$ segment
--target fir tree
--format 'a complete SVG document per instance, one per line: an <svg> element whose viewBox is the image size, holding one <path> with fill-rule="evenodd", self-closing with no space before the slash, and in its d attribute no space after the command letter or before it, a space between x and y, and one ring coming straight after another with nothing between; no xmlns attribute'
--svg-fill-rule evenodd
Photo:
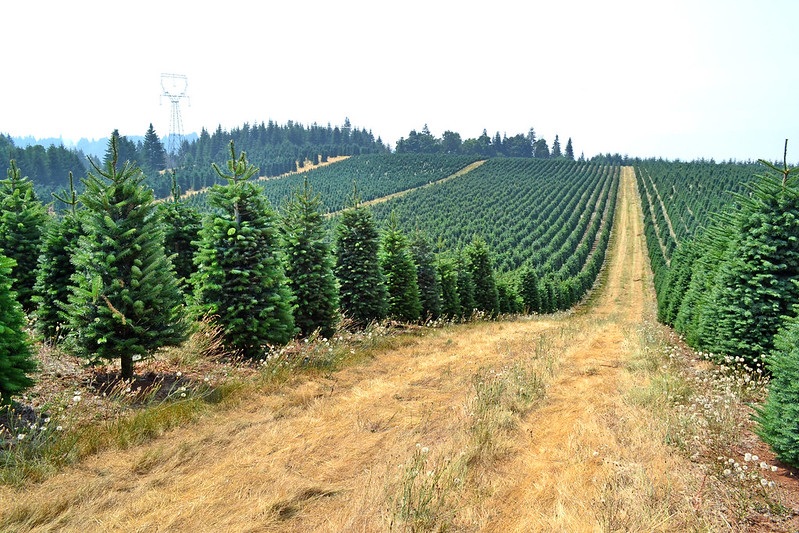
<svg viewBox="0 0 799 533"><path fill-rule="evenodd" d="M475 237L471 244L466 249L467 265L470 271L474 284L474 300L477 309L485 312L493 316L499 312L499 305L498 294L490 254L486 243L481 237Z"/></svg>
<svg viewBox="0 0 799 533"><path fill-rule="evenodd" d="M566 159L573 160L575 159L574 154L573 146L572 144L572 140L569 136L565 149L564 154L566 158Z"/></svg>
<svg viewBox="0 0 799 533"><path fill-rule="evenodd" d="M393 318L407 322L419 321L422 308L419 297L416 268L408 248L407 240L397 226L396 219L392 216L383 237L380 266L384 276L387 291L388 315Z"/></svg>
<svg viewBox="0 0 799 533"><path fill-rule="evenodd" d="M283 211L283 238L288 264L286 273L296 299L295 322L302 334L307 336L319 329L322 336L329 337L334 333L337 316L338 295L335 277L333 273L333 260L326 236L324 219L321 213L321 202L319 194L314 194L306 177L302 188L294 191L290 201L285 204Z"/></svg>
<svg viewBox="0 0 799 533"><path fill-rule="evenodd" d="M212 166L219 176L229 182L226 186L216 185L209 191L208 203L219 212L209 217L200 233L200 245L194 260L197 268L191 279L197 304L197 314L217 315L224 332L226 346L248 358L256 358L263 355L267 345L286 344L296 333L293 315L293 298L284 273L277 226L277 214L270 208L261 188L247 181L259 170L248 163L244 151L237 159L234 146L231 140L228 173L223 173L216 165Z"/></svg>
<svg viewBox="0 0 799 533"><path fill-rule="evenodd" d="M441 314L441 289L430 243L421 232L417 231L410 243L410 250L413 260L416 265L417 279L420 301L422 308L421 315L423 319L437 319Z"/></svg>
<svg viewBox="0 0 799 533"><path fill-rule="evenodd" d="M782 179L766 175L752 186L752 196L738 196L739 209L736 214L734 240L725 261L721 266L718 284L718 352L743 357L751 364L758 362L761 355L771 352L773 339L783 321L783 317L792 315L794 305L799 303L799 288L793 282L799 275L799 192L794 179Z"/></svg>
<svg viewBox="0 0 799 533"><path fill-rule="evenodd" d="M12 275L14 282L13 286L23 310L29 312L34 311L33 290L36 279L36 268L43 228L48 217L45 208L37 198L31 181L27 178L21 178L21 172L12 159L8 171L8 179L0 181L0 248L7 257L14 260L15 266Z"/></svg>
<svg viewBox="0 0 799 533"><path fill-rule="evenodd" d="M559 137L560 136L556 135L552 146L551 157L554 158L558 158L562 157L561 149L560 144Z"/></svg>
<svg viewBox="0 0 799 533"><path fill-rule="evenodd" d="M154 129L151 122L145 135L141 150L142 158L142 165L144 170L149 174L155 173L166 168L166 151Z"/></svg>
<svg viewBox="0 0 799 533"><path fill-rule="evenodd" d="M528 266L522 272L519 281L519 291L525 310L529 313L536 313L542 311L541 296L539 292L539 280L535 268Z"/></svg>
<svg viewBox="0 0 799 533"><path fill-rule="evenodd" d="M440 252L436 266L441 288L441 311L442 315L450 319L461 316L462 312L458 289L458 273L455 262L451 259L447 257L441 257Z"/></svg>
<svg viewBox="0 0 799 533"><path fill-rule="evenodd" d="M14 264L14 260L0 254L0 405L6 405L10 403L13 395L17 394L33 384L29 375L36 370L36 365L27 336L23 330L26 324L25 317L12 289L11 275Z"/></svg>
<svg viewBox="0 0 799 533"><path fill-rule="evenodd" d="M87 189L79 198L85 209L82 219L82 233L72 259L76 271L72 278L73 286L69 297L70 345L74 353L91 360L120 358L123 379L132 379L134 358L144 357L161 346L178 344L185 337L186 325L183 319L182 301L171 261L164 251L163 225L153 200L152 190L143 186L144 176L139 169L127 163L118 168L116 156L116 141L111 139L112 158L102 170L92 163L93 170L83 182Z"/></svg>
<svg viewBox="0 0 799 533"><path fill-rule="evenodd" d="M795 467L799 467L799 320L795 317L786 323L785 327L778 333L774 340L774 350L767 359L767 366L771 373L768 396L762 407L756 409L757 413L755 419L759 424L757 434L773 449L778 459Z"/></svg>
<svg viewBox="0 0 799 533"><path fill-rule="evenodd" d="M475 291L475 284L464 253L459 253L457 259L456 265L457 273L457 293L460 304L460 316L465 319L471 317L477 306L474 295Z"/></svg>
<svg viewBox="0 0 799 533"><path fill-rule="evenodd" d="M384 281L379 264L379 236L371 211L359 204L356 191L351 206L342 213L335 231L336 237L336 258L335 273L339 281L339 294L341 311L359 326L365 326L369 321L381 320L386 317L387 307L387 295Z"/></svg>
<svg viewBox="0 0 799 533"><path fill-rule="evenodd" d="M59 195L54 193L55 197L68 205L70 209L62 216L52 216L46 226L43 234L33 298L37 305L36 312L36 329L38 334L46 340L59 341L67 332L65 326L69 321L65 313L71 291L69 281L75 273L75 268L72 262L72 256L81 232L77 198L77 194L74 188L73 175L69 172L69 191Z"/></svg>
<svg viewBox="0 0 799 533"><path fill-rule="evenodd" d="M181 286L185 286L195 270L193 260L195 254L198 248L197 241L202 226L201 217L197 210L185 203L180 197L180 190L177 184L176 177L172 172L172 196L171 201L165 201L158 206L165 225L164 233L165 237L164 245L167 253L172 256L172 261L175 268L175 272Z"/></svg>

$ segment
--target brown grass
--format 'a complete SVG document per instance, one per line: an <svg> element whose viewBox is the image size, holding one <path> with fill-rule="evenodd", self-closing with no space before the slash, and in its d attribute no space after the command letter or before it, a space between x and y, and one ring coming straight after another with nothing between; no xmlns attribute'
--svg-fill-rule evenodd
<svg viewBox="0 0 799 533"><path fill-rule="evenodd" d="M703 500L704 480L686 458L667 446L663 421L629 395L648 386L653 365L640 361L647 342L643 325L651 322L654 298L643 242L640 208L631 169L623 173L609 262L600 294L578 312L502 322L477 322L395 339L387 348L376 348L368 359L335 372L314 372L241 400L235 407L213 411L193 424L178 428L135 448L105 450L43 483L0 488L0 529L7 531L385 531L389 530L526 531L662 531L723 530L723 517Z"/></svg>

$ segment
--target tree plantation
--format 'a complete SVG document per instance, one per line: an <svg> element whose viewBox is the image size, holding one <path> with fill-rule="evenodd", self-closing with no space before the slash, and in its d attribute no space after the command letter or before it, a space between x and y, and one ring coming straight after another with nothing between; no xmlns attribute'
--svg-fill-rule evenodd
<svg viewBox="0 0 799 533"><path fill-rule="evenodd" d="M174 154L166 153L151 123L140 143L113 132L103 158L78 158L64 149L19 149L0 136L0 154L8 156L7 178L0 184L0 402L6 413L26 411L44 436L36 441L0 417L0 449L9 467L33 461L46 445L58 451L61 433L40 422L65 403L30 407L36 380L67 373L54 360L71 358L90 368L97 401L117 395L137 409L144 405L135 380L147 379L170 390L153 396L153 411L184 408L203 413L236 389L265 391L276 396L253 403L253 418L267 412L271 418L253 424L231 423L232 434L275 423L258 438L279 435L287 449L315 432L333 444L351 433L377 449L401 432L394 417L405 409L422 422L467 428L435 464L425 442L418 443L410 460L386 453L384 461L401 476L385 516L411 530L447 529L462 501L536 502L547 498L510 491L494 480L540 469L562 472L571 457L582 461L575 469L596 480L600 469L616 465L594 501L607 530L634 530L606 495L628 482L626 493L646 493L641 480L656 484L650 473L631 475L605 443L584 444L572 434L556 460L532 443L565 424L599 440L606 437L589 424L609 420L623 434L644 408L662 413L713 381L689 385L691 372L707 364L718 382L770 384L767 397L746 396L755 433L785 466L799 467L799 169L784 162L684 162L605 155L575 158L572 138L555 136L551 145L534 132L463 139L450 130L437 139L426 127L401 139L393 153L382 140L346 121L343 127L266 123L202 133ZM691 423L682 418L664 430L663 444L684 450L700 445L691 462L715 453L724 464L697 470L702 483L673 493L699 495L661 512L638 530L653 530L679 514L698 516L706 478L732 479L729 452L714 438L684 433ZM666 345L657 334L702 360L678 378L670 374L676 362L651 358ZM356 418L334 437L313 425L333 415L320 407L329 401ZM131 470L137 476L168 463L179 455L147 450ZM337 376L343 365L385 364L397 375ZM296 496L284 508L270 503L274 520L304 520ZM239 371L258 382L255 389L209 378L212 366L227 377ZM307 500L320 505L353 488L311 489ZM161 433L150 428L118 438L121 449ZM189 363L198 375L158 374L160 368ZM72 377L72 406L81 405L84 382ZM48 471L61 469L72 452L56 452ZM581 403L564 405L560 387L574 391ZM752 479L766 498L769 478L764 474ZM630 395L612 406L607 399L626 386ZM684 408L696 419L714 403L708 399L702 408ZM111 444L89 442L84 457ZM447 513L429 511L437 497ZM652 488L653 501L673 498ZM277 431L282 419L295 437ZM471 516L491 516L487 504ZM271 462L299 465L297 457ZM439 429L436 444L452 436ZM367 398L376 415L358 403ZM303 447L296 457L317 454ZM646 322L648 290L652 319ZM359 465L358 476L374 467Z"/></svg>

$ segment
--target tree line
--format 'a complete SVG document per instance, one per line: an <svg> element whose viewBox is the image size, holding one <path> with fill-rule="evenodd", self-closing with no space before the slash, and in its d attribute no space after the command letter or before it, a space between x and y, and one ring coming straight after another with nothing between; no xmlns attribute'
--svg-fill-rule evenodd
<svg viewBox="0 0 799 533"><path fill-rule="evenodd" d="M537 138L534 128L530 128L526 134L519 134L509 137L498 132L491 138L485 129L479 137L471 139L463 139L459 133L448 130L443 133L440 139L431 134L426 123L421 131L411 130L407 138L403 137L397 142L396 153L423 153L432 154L436 153L451 154L473 155L486 158L495 157L519 157L544 159L555 158L564 158L568 160L575 160L574 149L570 137L563 149L559 137L555 136L551 149L544 138Z"/></svg>
<svg viewBox="0 0 799 533"><path fill-rule="evenodd" d="M771 378L768 397L764 406L757 409L758 433L773 449L780 460L799 467L799 428L796 424L799 407L799 275L799 168L789 168L784 160L782 167L760 160L766 169L731 197L731 202L712 217L704 230L696 228L692 237L683 239L675 246L669 262L664 261L648 202L642 191L642 203L645 209L646 236L655 275L655 284L658 296L658 318L683 335L688 344L711 355L718 363L732 365L757 375L768 374ZM651 176L639 173L639 186L649 186L642 180ZM709 179L718 180L712 173L704 173Z"/></svg>

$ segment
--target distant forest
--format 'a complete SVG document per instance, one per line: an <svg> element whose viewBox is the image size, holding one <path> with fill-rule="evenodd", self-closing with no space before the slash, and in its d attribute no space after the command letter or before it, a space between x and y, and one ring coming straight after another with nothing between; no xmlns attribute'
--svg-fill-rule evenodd
<svg viewBox="0 0 799 533"><path fill-rule="evenodd" d="M315 164L326 161L330 157L391 152L391 148L370 131L353 126L346 118L342 126L321 126L315 123L309 126L291 121L282 126L272 121L225 130L220 125L213 132L203 128L197 138L183 142L177 154L168 154L151 124L143 137L122 137L116 129L110 134L118 139L119 162L129 161L142 168L157 197L166 197L171 193L172 175L165 169L174 169L180 191L197 190L221 181L211 167L211 162L222 166L228 157L228 144L231 140L247 154L248 160L258 167L260 176L275 176L302 169L308 162ZM480 137L464 140L458 132L447 131L439 138L433 137L426 124L420 132L414 130L397 142L396 153L443 153L488 157L562 158L575 160L571 138L563 147L557 134L551 147L544 138L537 138L533 127L526 133L509 137L498 132L492 137L484 130ZM67 187L69 171L73 173L80 189L79 178L83 177L90 166L88 157L101 167L106 162L94 156L87 156L81 151L53 145L46 148L40 145L17 147L10 135L0 135L0 158L7 163L14 159L24 175L31 178L41 199L48 203L52 194Z"/></svg>

